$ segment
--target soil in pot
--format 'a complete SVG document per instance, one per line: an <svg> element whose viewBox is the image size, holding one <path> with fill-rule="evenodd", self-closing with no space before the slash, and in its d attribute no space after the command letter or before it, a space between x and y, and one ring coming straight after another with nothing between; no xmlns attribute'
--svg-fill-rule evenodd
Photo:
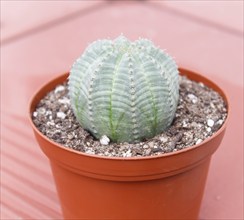
<svg viewBox="0 0 244 220"><path fill-rule="evenodd" d="M184 76L180 76L180 94L179 101L174 121L168 130L153 138L137 144L130 144L126 143L116 144L117 143L102 144L101 141L97 140L80 126L75 117L71 108L68 93L67 83L57 86L54 90L50 92L41 100L32 116L34 123L39 130L50 139L67 147L89 154L95 154L100 156L123 157L137 157L157 155L163 154L180 150L200 143L207 138L213 135L223 124L227 116L227 108L225 102L219 94L202 83L198 83L190 80Z"/></svg>

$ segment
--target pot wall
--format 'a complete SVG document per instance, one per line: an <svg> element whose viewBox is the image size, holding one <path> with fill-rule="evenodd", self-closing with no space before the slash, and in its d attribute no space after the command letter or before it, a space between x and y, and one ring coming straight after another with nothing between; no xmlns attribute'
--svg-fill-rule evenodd
<svg viewBox="0 0 244 220"><path fill-rule="evenodd" d="M152 180L130 182L120 181L101 180L80 175L76 173L72 173L68 170L64 169L55 163L51 164L52 169L60 199L62 202L62 208L65 219L114 219L139 219L143 220L156 219L197 219L199 211L210 161L210 157L196 167L180 174L168 177Z"/></svg>
<svg viewBox="0 0 244 220"><path fill-rule="evenodd" d="M74 218L83 219L172 219L197 219L207 176L211 156L216 150L220 144L224 134L226 126L226 120L223 126L210 138L204 141L200 144L177 152L156 156L137 158L116 158L102 157L86 154L69 149L51 141L37 130L32 121L31 122L37 140L41 148L50 160L53 173L65 218L70 219ZM34 97L31 103L30 110L30 116L41 98L48 92L67 79L68 74L66 73L45 85ZM196 81L200 81L212 88L221 94L225 100L229 111L228 101L224 93L219 87L209 80L191 71L180 69L181 74L186 75L191 79Z"/></svg>

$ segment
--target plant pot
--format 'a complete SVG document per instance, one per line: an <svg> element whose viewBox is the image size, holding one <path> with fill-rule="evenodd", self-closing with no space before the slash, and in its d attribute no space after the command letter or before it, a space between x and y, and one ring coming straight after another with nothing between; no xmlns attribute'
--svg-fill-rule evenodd
<svg viewBox="0 0 244 220"><path fill-rule="evenodd" d="M178 151L158 156L142 157L120 158L104 157L86 154L62 146L50 140L39 131L32 122L31 116L36 106L43 97L56 86L67 79L68 72L56 78L45 85L35 94L30 104L29 111L29 116L34 133L41 148L50 160L52 170L65 219L93 219L91 220L111 219L115 220L120 219L162 219L198 219L198 216L203 194L211 157L220 144L225 132L228 117L221 128L211 137L197 145ZM227 104L227 108L229 111L229 106L227 98L223 91L214 83L208 79L193 72L185 69L180 69L181 74L186 76L190 79L195 81L202 82L216 91L222 96Z"/></svg>

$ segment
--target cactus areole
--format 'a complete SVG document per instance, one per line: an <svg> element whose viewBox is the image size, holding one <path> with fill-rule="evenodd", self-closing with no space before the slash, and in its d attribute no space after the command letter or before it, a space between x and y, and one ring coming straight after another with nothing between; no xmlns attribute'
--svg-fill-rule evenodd
<svg viewBox="0 0 244 220"><path fill-rule="evenodd" d="M83 128L89 131L95 137L99 139L105 135L112 141L119 143L123 142L134 143L148 139L160 133L172 124L178 102L179 94L178 69L174 60L166 53L154 45L150 40L144 39L140 39L132 42L123 36L121 36L114 40L98 40L89 45L81 57L76 60L72 67L69 78L69 92L72 108L77 119Z"/></svg>

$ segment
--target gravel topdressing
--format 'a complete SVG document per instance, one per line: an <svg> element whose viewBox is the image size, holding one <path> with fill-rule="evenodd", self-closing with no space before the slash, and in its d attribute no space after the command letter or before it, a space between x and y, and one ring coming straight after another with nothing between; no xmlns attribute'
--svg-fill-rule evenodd
<svg viewBox="0 0 244 220"><path fill-rule="evenodd" d="M68 95L67 83L57 86L54 90L50 92L41 100L32 116L34 123L39 130L50 139L69 148L89 154L94 154L102 156L119 157L137 157L157 155L163 154L180 150L200 143L207 138L213 135L223 124L227 116L227 110L225 102L219 94L201 83L194 82L184 77L180 76L180 92L179 101L174 121L169 129L149 140L135 144L122 143L120 144L112 143L105 137L97 140L88 132L83 129L76 120L70 105L70 101Z"/></svg>

